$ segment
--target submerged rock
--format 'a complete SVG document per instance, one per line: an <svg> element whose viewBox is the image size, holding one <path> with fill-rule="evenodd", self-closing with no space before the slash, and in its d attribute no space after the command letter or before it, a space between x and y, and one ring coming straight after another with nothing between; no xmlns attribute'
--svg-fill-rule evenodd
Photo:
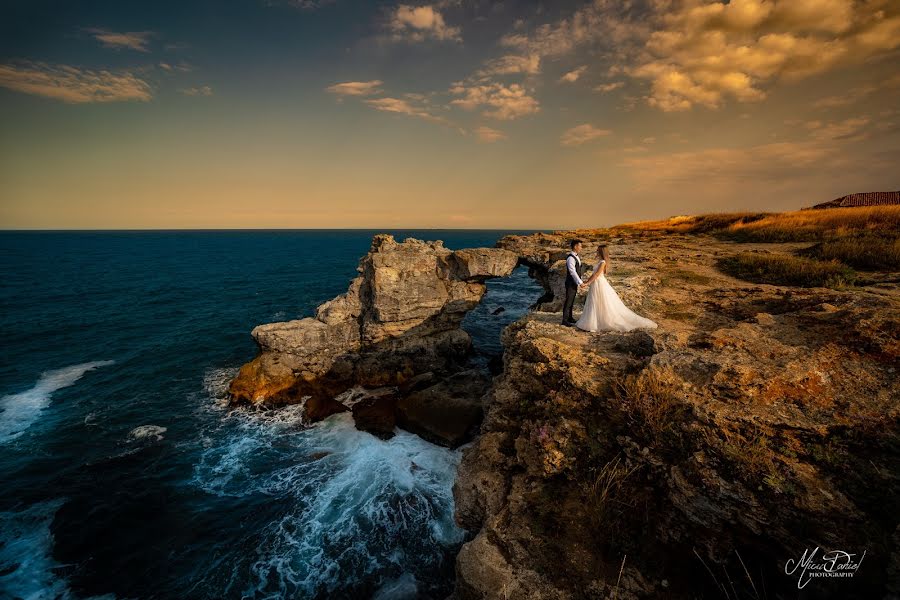
<svg viewBox="0 0 900 600"><path fill-rule="evenodd" d="M163 434L167 431L166 427L154 425L142 425L131 430L128 437L130 441L140 440L159 441L163 440Z"/></svg>

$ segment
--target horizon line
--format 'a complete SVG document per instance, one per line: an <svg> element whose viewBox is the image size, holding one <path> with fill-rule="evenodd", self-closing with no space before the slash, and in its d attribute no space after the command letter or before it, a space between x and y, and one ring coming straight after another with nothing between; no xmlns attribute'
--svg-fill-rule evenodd
<svg viewBox="0 0 900 600"><path fill-rule="evenodd" d="M234 231L399 231L529 231L534 232L572 230L564 228L480 228L476 227L464 228L440 227L402 227L380 228L374 228L68 228L64 229L54 228L0 228L0 233L22 232L159 232Z"/></svg>

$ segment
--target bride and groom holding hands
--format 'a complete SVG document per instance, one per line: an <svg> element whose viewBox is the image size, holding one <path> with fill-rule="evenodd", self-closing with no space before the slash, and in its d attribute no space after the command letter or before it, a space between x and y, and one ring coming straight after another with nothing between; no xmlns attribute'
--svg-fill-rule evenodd
<svg viewBox="0 0 900 600"><path fill-rule="evenodd" d="M628 331L638 328L656 328L657 324L651 320L637 315L624 304L607 280L605 275L609 267L609 253L607 245L601 243L597 250L597 261L592 274L586 281L582 279L584 268L580 255L584 243L577 239L570 242L571 249L566 258L565 297L562 322L563 326L574 327L590 332L605 331ZM576 321L573 316L573 309L577 292L587 288L585 303L581 317Z"/></svg>

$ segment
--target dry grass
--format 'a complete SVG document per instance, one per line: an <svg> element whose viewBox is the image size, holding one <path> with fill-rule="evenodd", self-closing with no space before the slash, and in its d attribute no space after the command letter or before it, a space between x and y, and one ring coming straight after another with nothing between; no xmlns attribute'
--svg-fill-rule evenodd
<svg viewBox="0 0 900 600"><path fill-rule="evenodd" d="M622 224L612 227L609 231L613 233L676 233L689 234L712 233L719 232L735 224L744 223L751 223L769 216L773 213L715 213L691 216L678 216L659 221L646 221Z"/></svg>
<svg viewBox="0 0 900 600"><path fill-rule="evenodd" d="M677 389L669 382L652 370L645 370L637 375L628 375L616 381L613 387L617 400L636 426L650 439L658 440L675 425L674 408L679 402Z"/></svg>
<svg viewBox="0 0 900 600"><path fill-rule="evenodd" d="M841 288L852 285L856 280L856 273L850 268L835 260L824 261L784 254L773 254L742 253L720 260L719 268L732 276L757 283L804 287L820 287Z"/></svg>
<svg viewBox="0 0 900 600"><path fill-rule="evenodd" d="M639 469L639 465L628 466L617 456L610 461L603 465L594 475L588 486L589 513L594 521L594 526L600 526L606 523L616 507L613 505L620 502L617 498L626 480Z"/></svg>
<svg viewBox="0 0 900 600"><path fill-rule="evenodd" d="M609 233L659 233L710 234L739 241L778 242L822 241L856 235L874 235L894 238L900 230L900 206L862 207L796 211L781 213L720 213L692 216L681 216L659 221L650 221L622 224L609 229Z"/></svg>
<svg viewBox="0 0 900 600"><path fill-rule="evenodd" d="M863 207L797 211L769 215L764 218L749 223L734 223L721 233L726 237L746 241L766 242L821 241L845 238L851 236L878 236L895 237L900 229L900 206Z"/></svg>
<svg viewBox="0 0 900 600"><path fill-rule="evenodd" d="M836 260L860 270L881 271L900 271L900 236L892 239L884 237L861 236L822 242L800 253L804 256L824 260Z"/></svg>

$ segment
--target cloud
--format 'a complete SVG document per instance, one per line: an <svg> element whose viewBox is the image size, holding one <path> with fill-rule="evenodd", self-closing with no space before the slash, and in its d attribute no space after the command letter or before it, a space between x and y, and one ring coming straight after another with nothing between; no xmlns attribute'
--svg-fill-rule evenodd
<svg viewBox="0 0 900 600"><path fill-rule="evenodd" d="M517 31L502 38L501 45L524 57L537 57L538 61L568 55L587 45L613 76L623 74L647 84L644 102L665 112L689 110L697 105L715 109L730 101L742 103L763 101L770 88L785 80L797 80L880 57L900 47L900 4L886 0L733 0L726 2L695 0L635 0L625 3L608 0L594 0L565 18L539 26L530 32Z"/></svg>
<svg viewBox="0 0 900 600"><path fill-rule="evenodd" d="M569 72L568 72L561 77L559 81L562 83L573 83L577 81L584 73L587 69L587 66L581 66Z"/></svg>
<svg viewBox="0 0 900 600"><path fill-rule="evenodd" d="M482 126L475 129L474 132L482 143L491 143L506 139L508 138L504 133L486 126Z"/></svg>
<svg viewBox="0 0 900 600"><path fill-rule="evenodd" d="M0 64L0 86L20 92L54 99L69 103L94 103L136 100L141 101L149 101L152 97L152 88L147 82L126 71L117 72L88 70L66 65L50 65L38 62L26 62L17 64Z"/></svg>
<svg viewBox="0 0 900 600"><path fill-rule="evenodd" d="M179 62L178 64L174 64L165 62L160 62L159 67L165 71L170 72L176 71L183 72L189 72L193 70L192 66L184 62Z"/></svg>
<svg viewBox="0 0 900 600"><path fill-rule="evenodd" d="M598 85L594 87L594 90L603 93L607 93L623 87L625 82L617 81L619 82L614 82L603 84Z"/></svg>
<svg viewBox="0 0 900 600"><path fill-rule="evenodd" d="M126 48L143 52L149 52L149 42L154 33L149 31L139 32L124 32L120 33L98 28L86 28L85 31L90 34L105 47L117 49Z"/></svg>
<svg viewBox="0 0 900 600"><path fill-rule="evenodd" d="M540 72L540 56L536 55L521 56L517 55L507 55L497 58L488 60L485 65L477 74L483 76L517 74L521 73L524 74L533 75Z"/></svg>
<svg viewBox="0 0 900 600"><path fill-rule="evenodd" d="M463 97L451 100L450 104L468 110L475 110L480 107L487 108L482 112L483 116L500 120L511 120L539 112L540 108L538 101L527 93L524 87L518 84L505 85L500 83L493 83L477 85L471 85L460 83L451 87L450 92Z"/></svg>
<svg viewBox="0 0 900 600"><path fill-rule="evenodd" d="M900 87L900 75L896 75L885 80L862 86L851 88L838 95L822 98L813 103L813 108L826 109L838 108L854 104L868 97L881 90L896 88Z"/></svg>
<svg viewBox="0 0 900 600"><path fill-rule="evenodd" d="M198 86L200 87L183 88L185 89L178 90L185 95L190 96L213 96L213 89L209 86Z"/></svg>
<svg viewBox="0 0 900 600"><path fill-rule="evenodd" d="M854 4L851 0L782 0L778 2L763 0L735 0L730 3L699 4L692 1L682 3L679 8L661 17L662 27L649 36L645 48L649 55L637 64L626 69L626 73L636 78L649 80L651 85L648 103L664 111L686 110L697 104L713 108L718 107L728 98L742 103L765 99L767 88L779 80L795 80L826 72L840 66L857 63L900 46L900 5L878 1Z"/></svg>
<svg viewBox="0 0 900 600"><path fill-rule="evenodd" d="M384 83L380 80L373 80L362 82L358 81L338 83L328 87L325 91L341 96L363 96L381 93L380 86Z"/></svg>
<svg viewBox="0 0 900 600"><path fill-rule="evenodd" d="M408 100L390 97L368 99L363 102L379 111L401 114L421 118L433 122L449 125L446 119L432 114L425 108L411 104Z"/></svg>
<svg viewBox="0 0 900 600"><path fill-rule="evenodd" d="M639 186L652 186L660 184L689 184L701 181L733 184L744 181L767 181L788 179L828 164L838 157L832 148L815 142L779 142L743 148L716 148L646 156L634 156L623 159L621 165L630 169Z"/></svg>
<svg viewBox="0 0 900 600"><path fill-rule="evenodd" d="M836 122L830 122L824 123L818 120L805 123L805 127L810 131L810 136L817 140L845 140L858 141L869 137L865 130L872 120L867 117L855 117Z"/></svg>
<svg viewBox="0 0 900 600"><path fill-rule="evenodd" d="M461 41L459 27L452 27L447 25L441 12L431 4L417 7L401 4L394 9L389 16L388 27L392 32L392 38L396 41L422 42L429 38L441 41Z"/></svg>
<svg viewBox="0 0 900 600"><path fill-rule="evenodd" d="M582 124L567 130L563 133L560 139L560 143L564 146L574 146L581 145L599 138L610 135L613 131L597 128L590 124Z"/></svg>

